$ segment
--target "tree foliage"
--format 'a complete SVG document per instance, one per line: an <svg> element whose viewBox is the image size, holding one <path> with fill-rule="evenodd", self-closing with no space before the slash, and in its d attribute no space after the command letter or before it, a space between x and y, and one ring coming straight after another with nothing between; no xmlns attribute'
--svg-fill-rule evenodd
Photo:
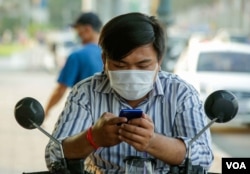
<svg viewBox="0 0 250 174"><path fill-rule="evenodd" d="M217 0L170 0L172 5L172 11L173 9L174 13L177 13L181 11L186 10L192 7L199 5L199 6L204 5L208 5L213 3Z"/></svg>
<svg viewBox="0 0 250 174"><path fill-rule="evenodd" d="M73 22L80 13L82 8L81 3L82 5L82 0L0 0L0 37L3 31L7 29L13 32L20 28L30 31L34 32L34 29L38 28L38 30L41 26L45 28L49 27L58 28L64 28L68 26L73 23ZM177 13L181 11L189 8L196 5L213 3L216 0L169 0L171 6L170 8L173 13ZM47 10L49 15L49 19L48 23L44 24L38 23L34 20L32 20L32 8L37 5L42 4L40 3L46 4ZM104 0L96 0L96 2L101 1L106 1Z"/></svg>
<svg viewBox="0 0 250 174"><path fill-rule="evenodd" d="M62 28L66 27L71 24L72 24L76 17L80 14L81 10L81 0L49 0L48 3L49 12L50 16L50 20L51 26L55 27L56 28Z"/></svg>
<svg viewBox="0 0 250 174"><path fill-rule="evenodd" d="M48 12L49 18L48 23L41 24L34 20L32 20L32 8L42 2L43 0L1 0L0 3L0 36L7 29L13 32L20 28L26 29L28 31L34 31L34 28L39 28L39 26L45 27L45 25L55 28L63 28L67 26L72 23L81 11L81 0L44 0Z"/></svg>

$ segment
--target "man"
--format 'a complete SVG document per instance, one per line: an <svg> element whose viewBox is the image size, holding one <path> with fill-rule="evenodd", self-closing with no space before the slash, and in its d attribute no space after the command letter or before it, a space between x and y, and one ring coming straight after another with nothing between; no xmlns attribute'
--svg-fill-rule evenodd
<svg viewBox="0 0 250 174"><path fill-rule="evenodd" d="M81 80L93 75L94 73L99 72L103 70L103 66L101 56L101 50L98 45L99 33L102 26L102 22L96 14L90 12L88 13L82 13L73 25L79 37L84 45L81 49L77 50L69 55L64 66L61 71L58 80L58 84L48 102L47 106L45 110L45 114L46 118L47 118L52 107L58 103L65 93L68 87L72 87Z"/></svg>
<svg viewBox="0 0 250 174"><path fill-rule="evenodd" d="M102 48L102 55L104 66L104 72L96 75L76 85L71 92L64 110L59 119L53 134L55 137L61 141L66 159L86 159L85 170L94 173L124 173L124 164L123 159L127 156L147 156L156 159L156 169L155 173L165 173L169 171L169 166L182 164L185 160L188 142L206 125L206 119L203 108L203 105L195 89L175 75L167 72L160 71L160 67L165 47L164 42L164 34L163 30L156 19L140 13L129 13L114 18L105 25L100 36L99 43ZM210 132L206 131L200 138L192 144L191 158L193 165L200 165L208 169L213 160ZM55 161L59 159L59 149L51 142L47 145L46 152L46 159L48 167ZM121 109L141 109L143 113L141 118L133 119L128 122L125 117L118 117L119 113Z"/></svg>

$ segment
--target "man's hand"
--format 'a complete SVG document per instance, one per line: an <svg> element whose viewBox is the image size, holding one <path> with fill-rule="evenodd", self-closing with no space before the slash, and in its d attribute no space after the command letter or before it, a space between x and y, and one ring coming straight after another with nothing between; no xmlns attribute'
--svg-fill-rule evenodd
<svg viewBox="0 0 250 174"><path fill-rule="evenodd" d="M127 122L127 118L123 117L118 117L114 115L111 113L106 112L102 114L102 115L95 124L92 128L92 132L94 141L98 146L103 147L109 147L120 143L122 141L118 138L119 134L119 130L120 126L118 126L118 123L123 123Z"/></svg>
<svg viewBox="0 0 250 174"><path fill-rule="evenodd" d="M120 126L119 133L119 139L126 142L135 148L136 150L141 151L146 151L148 147L149 147L151 142L155 136L154 130L154 126L153 122L144 112L141 118L133 119L128 122L128 124L123 124Z"/></svg>

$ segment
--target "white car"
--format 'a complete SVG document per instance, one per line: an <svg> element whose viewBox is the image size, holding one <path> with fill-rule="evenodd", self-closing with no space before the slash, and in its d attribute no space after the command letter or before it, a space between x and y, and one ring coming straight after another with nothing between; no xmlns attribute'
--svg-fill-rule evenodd
<svg viewBox="0 0 250 174"><path fill-rule="evenodd" d="M205 100L208 95L217 90L228 90L232 92L237 98L239 106L238 114L236 116L231 122L243 124L250 125L250 45L246 45L234 43L229 43L210 41L211 42L198 43L192 44L188 46L186 50L182 53L177 62L175 67L174 72L190 83L194 85L200 93L203 100Z"/></svg>

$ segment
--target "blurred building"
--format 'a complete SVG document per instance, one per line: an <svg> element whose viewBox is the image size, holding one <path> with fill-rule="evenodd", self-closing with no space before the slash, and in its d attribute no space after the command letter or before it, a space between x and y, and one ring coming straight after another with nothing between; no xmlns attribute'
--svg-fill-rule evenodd
<svg viewBox="0 0 250 174"><path fill-rule="evenodd" d="M154 5L158 0L154 2L151 0L144 0L142 4L142 1L140 0L82 0L82 11L94 11L98 13L104 22L106 22L115 16L125 13L136 11L138 12L142 12L147 14L151 14L152 12L152 7L154 7Z"/></svg>
<svg viewBox="0 0 250 174"><path fill-rule="evenodd" d="M48 2L47 0L32 0L30 5L31 5L30 9L31 15L31 20L36 21L36 22L41 24L44 23L48 23L49 19Z"/></svg>

